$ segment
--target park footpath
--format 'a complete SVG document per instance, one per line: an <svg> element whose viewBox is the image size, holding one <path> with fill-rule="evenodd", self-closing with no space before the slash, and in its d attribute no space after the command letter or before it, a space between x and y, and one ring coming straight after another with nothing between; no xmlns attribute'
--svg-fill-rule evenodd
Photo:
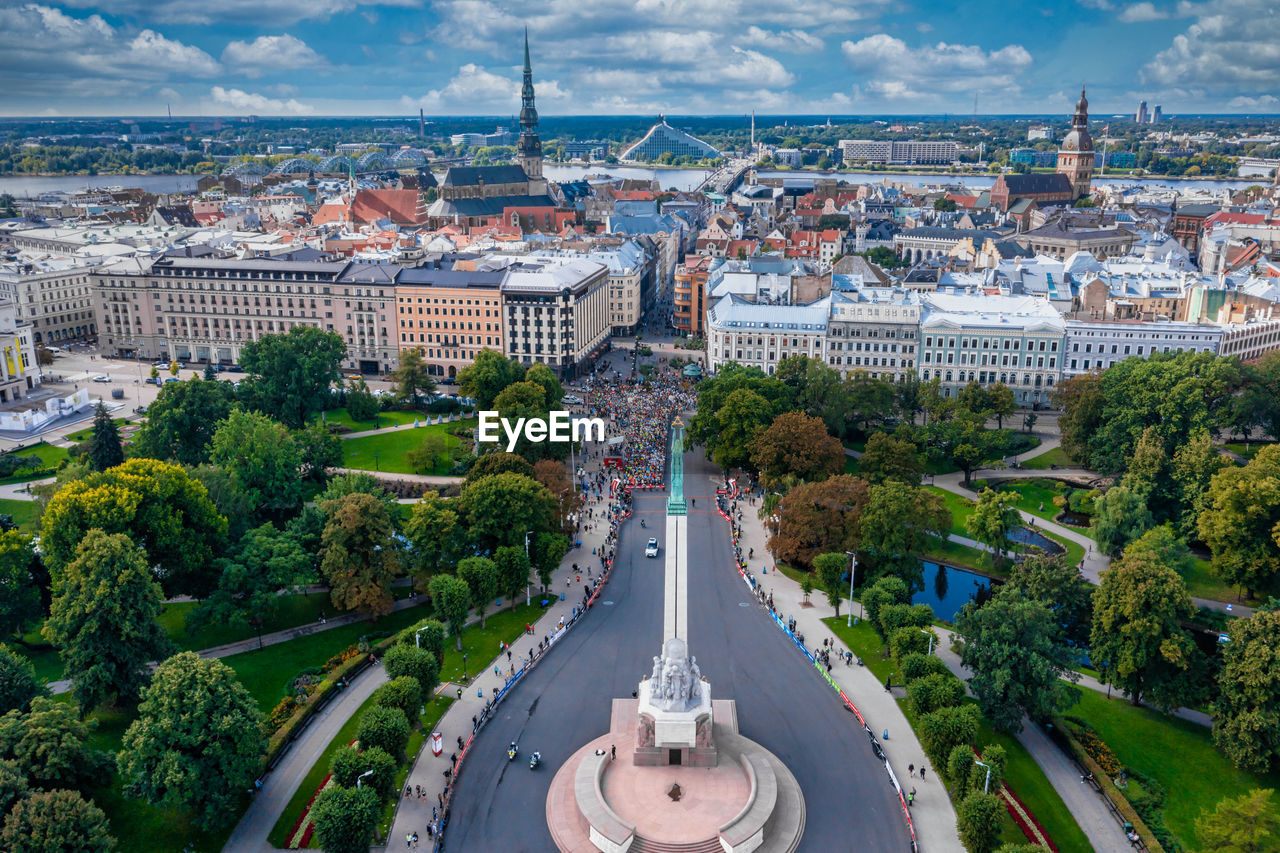
<svg viewBox="0 0 1280 853"><path fill-rule="evenodd" d="M904 791L916 790L910 811L921 853L961 853L964 849L958 837L956 813L939 775L934 771L922 780L909 774L907 765L927 766L924 750L896 700L866 667L833 666L829 676L853 703L871 730L878 735L878 743ZM835 615L834 609L825 604L806 604L799 584L778 572L759 573L768 562L765 556L748 559L747 570L755 576L760 590L773 601L775 611L784 624L790 619L796 619L796 634L804 636L807 647L816 652L823 640L834 636L821 619ZM745 554L753 550L767 556L768 534L749 500L739 500L741 535L740 546ZM862 737L851 715L848 737ZM848 651L837 638L836 649ZM733 565L726 565L723 571L734 571ZM831 701L840 701L837 695Z"/></svg>

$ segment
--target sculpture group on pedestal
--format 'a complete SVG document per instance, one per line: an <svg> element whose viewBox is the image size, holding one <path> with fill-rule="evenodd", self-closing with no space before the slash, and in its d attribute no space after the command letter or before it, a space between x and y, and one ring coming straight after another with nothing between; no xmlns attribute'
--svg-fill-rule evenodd
<svg viewBox="0 0 1280 853"><path fill-rule="evenodd" d="M649 701L656 707L670 711L682 711L700 703L702 698L701 673L695 658L685 656L685 643L676 637L664 644L664 655L653 657L653 667L649 682Z"/></svg>

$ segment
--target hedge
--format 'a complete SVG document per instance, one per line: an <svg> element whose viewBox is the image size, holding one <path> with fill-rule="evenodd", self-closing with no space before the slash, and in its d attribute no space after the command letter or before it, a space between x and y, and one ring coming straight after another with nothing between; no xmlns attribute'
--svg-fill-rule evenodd
<svg viewBox="0 0 1280 853"><path fill-rule="evenodd" d="M1078 741L1063 719L1057 717L1054 721L1054 727L1064 737L1076 759L1090 772L1099 783L1104 793L1123 817L1134 826L1135 830L1150 853L1165 853L1165 849L1103 768L1099 765Z"/></svg>

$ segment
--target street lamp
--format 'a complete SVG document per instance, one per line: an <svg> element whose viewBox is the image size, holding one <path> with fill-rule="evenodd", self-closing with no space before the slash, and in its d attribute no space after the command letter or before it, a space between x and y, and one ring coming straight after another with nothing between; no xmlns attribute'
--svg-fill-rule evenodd
<svg viewBox="0 0 1280 853"><path fill-rule="evenodd" d="M984 783L984 794L988 793L991 769L989 764L979 761L975 761L975 764L986 768L986 777Z"/></svg>
<svg viewBox="0 0 1280 853"><path fill-rule="evenodd" d="M462 654L462 658L464 666L464 682L467 678L467 665L466 667L467 659L467 655L465 652Z"/></svg>
<svg viewBox="0 0 1280 853"><path fill-rule="evenodd" d="M929 641L928 654L931 655L932 651L932 643L934 636L931 631L924 629L920 629L921 633L925 633L929 637Z"/></svg>
<svg viewBox="0 0 1280 853"><path fill-rule="evenodd" d="M526 607L531 606L531 580L528 576L526 579ZM529 550L529 537L536 531L530 530L525 533L524 540L527 561L530 561Z"/></svg>
<svg viewBox="0 0 1280 853"><path fill-rule="evenodd" d="M361 774L357 777L357 787L360 788L362 787L362 779L371 775L375 772L373 769L371 769Z"/></svg>
<svg viewBox="0 0 1280 853"><path fill-rule="evenodd" d="M425 626L415 631L415 646L420 649L420 635L423 631L427 630L428 626Z"/></svg>
<svg viewBox="0 0 1280 853"><path fill-rule="evenodd" d="M852 610L854 583L854 577L856 570L856 552L846 550L845 554L851 557L850 576L850 602L847 627L852 628Z"/></svg>

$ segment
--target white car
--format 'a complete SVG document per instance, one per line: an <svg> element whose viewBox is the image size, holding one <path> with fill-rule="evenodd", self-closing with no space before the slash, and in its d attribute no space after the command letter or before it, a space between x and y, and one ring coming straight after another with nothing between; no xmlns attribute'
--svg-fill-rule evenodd
<svg viewBox="0 0 1280 853"><path fill-rule="evenodd" d="M562 398L563 402L570 404L583 404L583 399L575 395L567 395Z"/></svg>
<svg viewBox="0 0 1280 853"><path fill-rule="evenodd" d="M108 383L112 380L106 375L98 375L93 377L92 381L96 383Z"/></svg>
<svg viewBox="0 0 1280 853"><path fill-rule="evenodd" d="M645 549L645 557L657 557L659 550L659 543L657 538L650 538Z"/></svg>

